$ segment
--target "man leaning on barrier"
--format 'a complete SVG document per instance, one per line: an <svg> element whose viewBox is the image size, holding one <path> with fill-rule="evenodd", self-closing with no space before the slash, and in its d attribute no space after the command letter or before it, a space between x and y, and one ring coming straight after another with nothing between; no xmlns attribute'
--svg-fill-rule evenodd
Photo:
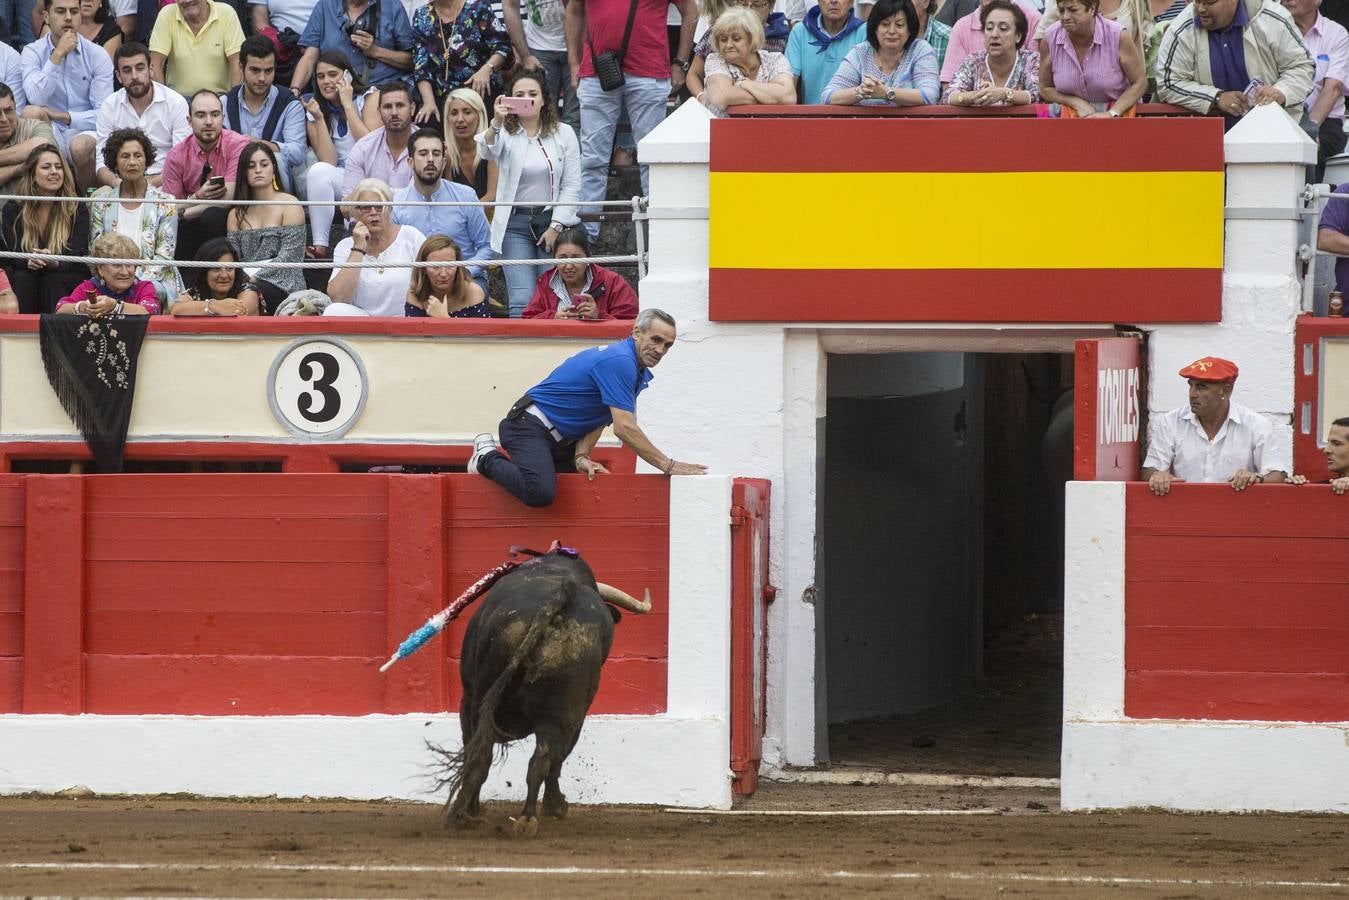
<svg viewBox="0 0 1349 900"><path fill-rule="evenodd" d="M1189 404L1152 419L1147 456L1141 473L1155 495L1165 496L1174 482L1211 483L1227 482L1238 492L1255 483L1283 483L1291 466L1286 454L1287 436L1269 419L1253 409L1229 400L1239 371L1234 362L1214 357L1203 357L1180 370L1179 374L1189 382Z"/></svg>
<svg viewBox="0 0 1349 900"><path fill-rule="evenodd" d="M504 454L489 433L477 435L467 470L484 474L531 507L549 506L555 498L557 472L577 471L591 479L609 470L589 456L605 427L612 423L615 435L641 458L668 475L705 474L707 466L679 461L657 449L638 425L635 416L636 399L653 378L651 371L663 358L676 340L676 324L670 315L656 308L640 312L630 338L581 352L569 358L515 403L498 427Z"/></svg>
<svg viewBox="0 0 1349 900"><path fill-rule="evenodd" d="M1329 430L1324 451L1328 468L1332 477L1315 483L1330 484L1335 493L1342 495L1349 491L1349 417L1343 417L1333 421ZM1295 484L1304 484L1311 483L1307 477L1301 474L1292 476L1290 481Z"/></svg>

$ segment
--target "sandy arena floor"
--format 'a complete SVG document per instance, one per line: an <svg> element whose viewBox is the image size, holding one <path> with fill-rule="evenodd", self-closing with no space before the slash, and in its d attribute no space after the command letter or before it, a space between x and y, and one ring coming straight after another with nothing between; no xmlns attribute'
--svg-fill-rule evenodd
<svg viewBox="0 0 1349 900"><path fill-rule="evenodd" d="M529 841L510 838L508 817L515 805L491 804L488 825L467 833L442 831L435 807L414 804L306 802L226 802L168 798L0 799L0 895L280 897L567 896L616 895L646 897L696 894L745 898L881 893L916 897L1029 896L1259 897L1286 894L1324 896L1349 893L1349 823L1341 816L1193 816L1152 813L1080 815L1059 813L1054 790L849 787L768 784L735 815L662 811L658 808L575 807L565 822L545 821L539 838ZM903 809L911 814L811 816L802 811L866 810L883 812Z"/></svg>

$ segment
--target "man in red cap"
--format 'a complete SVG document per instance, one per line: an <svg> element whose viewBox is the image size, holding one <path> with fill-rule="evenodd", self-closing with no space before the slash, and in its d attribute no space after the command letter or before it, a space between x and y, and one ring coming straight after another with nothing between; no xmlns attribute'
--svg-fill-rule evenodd
<svg viewBox="0 0 1349 900"><path fill-rule="evenodd" d="M1229 400L1239 371L1234 362L1214 357L1201 358L1180 370L1179 375L1189 381L1189 404L1151 420L1147 457L1142 472L1154 495L1165 496L1173 482L1228 483L1238 492L1255 483L1285 481L1291 467L1288 458L1291 442L1273 421L1254 410Z"/></svg>
<svg viewBox="0 0 1349 900"><path fill-rule="evenodd" d="M1336 494L1342 495L1349 491L1349 416L1333 420L1327 436L1325 451L1326 461L1332 477L1327 481L1318 483L1329 483ZM1305 475L1293 475L1291 481L1296 484L1305 484L1310 481Z"/></svg>

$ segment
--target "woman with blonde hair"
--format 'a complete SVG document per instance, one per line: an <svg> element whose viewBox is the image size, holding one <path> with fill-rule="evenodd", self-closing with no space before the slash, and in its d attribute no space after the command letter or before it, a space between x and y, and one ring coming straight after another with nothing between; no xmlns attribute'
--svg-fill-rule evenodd
<svg viewBox="0 0 1349 900"><path fill-rule="evenodd" d="M711 31L714 50L706 59L704 90L697 96L715 116L724 116L727 108L734 105L753 104L790 104L796 101L795 81L785 55L763 49L764 33L759 17L743 7L735 7L718 18Z"/></svg>
<svg viewBox="0 0 1349 900"><path fill-rule="evenodd" d="M437 265L413 269L404 311L407 317L491 317L491 310L482 287L475 283L464 266ZM426 239L417 254L416 262L442 263L463 261L462 251L454 240L444 235L435 234Z"/></svg>
<svg viewBox="0 0 1349 900"><path fill-rule="evenodd" d="M55 312L59 314L76 314L94 317L132 315L152 315L160 312L161 306L157 297L155 285L151 281L138 279L136 263L91 264L93 276L77 285L72 292L57 303ZM130 238L117 232L108 232L95 239L89 256L112 260L139 259L141 255L138 245Z"/></svg>
<svg viewBox="0 0 1349 900"><path fill-rule="evenodd" d="M762 49L776 53L785 53L790 26L784 13L774 11L774 0L712 0L703 4L702 11L709 26L695 44L685 84L692 96L697 97L706 89L706 64L708 59L717 49L712 30L725 12L736 9L749 12L758 19L764 36L761 42Z"/></svg>
<svg viewBox="0 0 1349 900"><path fill-rule="evenodd" d="M0 250L40 255L6 262L13 289L19 299L20 313L49 313L54 311L57 302L83 280L86 270L83 264L44 259L41 254L87 256L89 236L89 219L87 205L76 201L42 200L29 201L9 200L0 212ZM46 143L35 147L24 162L18 185L19 196L76 198L73 175L55 143Z"/></svg>
<svg viewBox="0 0 1349 900"><path fill-rule="evenodd" d="M489 203L495 200L498 180L498 167L495 161L482 156L476 137L488 128L489 117L481 95L469 88L458 88L448 94L443 112L443 119L447 149L445 177L449 180L472 188L481 200ZM485 211L490 222L492 217L493 207L487 207Z"/></svg>
<svg viewBox="0 0 1349 900"><path fill-rule="evenodd" d="M359 268L339 267L343 262L394 263L413 262L426 237L416 228L391 222L392 207L373 204L392 201L393 193L387 184L379 179L368 178L360 181L346 199L349 215L357 220L350 236L344 239L334 248L332 269L327 292L334 302L324 313L334 315L403 316L412 269L404 266Z"/></svg>

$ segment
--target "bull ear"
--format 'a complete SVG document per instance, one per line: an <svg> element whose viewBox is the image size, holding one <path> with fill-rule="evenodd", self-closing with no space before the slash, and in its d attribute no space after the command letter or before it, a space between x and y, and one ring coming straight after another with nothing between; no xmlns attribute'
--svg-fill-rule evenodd
<svg viewBox="0 0 1349 900"><path fill-rule="evenodd" d="M620 610L615 607L608 604L605 604L606 609L608 610L614 623L617 624L621 621L622 617Z"/></svg>

